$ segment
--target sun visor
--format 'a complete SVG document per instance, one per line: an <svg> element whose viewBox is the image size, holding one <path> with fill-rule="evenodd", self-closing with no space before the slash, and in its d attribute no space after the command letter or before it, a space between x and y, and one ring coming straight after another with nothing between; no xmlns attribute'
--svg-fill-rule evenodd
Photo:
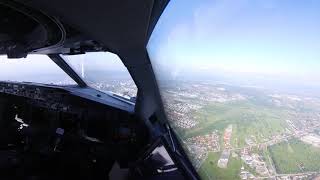
<svg viewBox="0 0 320 180"><path fill-rule="evenodd" d="M55 48L62 45L64 41L65 37L65 32L62 25L56 20L46 15L41 12L37 11L18 3L10 1L0 1L0 54L6 54L10 58L19 58L26 57L28 53L34 53L40 50Z"/></svg>

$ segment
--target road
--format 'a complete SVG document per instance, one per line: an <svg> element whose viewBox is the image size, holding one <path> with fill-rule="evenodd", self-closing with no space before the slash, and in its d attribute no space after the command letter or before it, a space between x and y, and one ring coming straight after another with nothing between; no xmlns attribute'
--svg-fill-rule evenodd
<svg viewBox="0 0 320 180"><path fill-rule="evenodd" d="M316 126L312 129L308 129L310 130L298 133L294 133L280 138L279 139L271 140L256 144L252 145L248 145L243 147L235 148L231 148L229 149L230 151L241 150L248 148L250 148L264 145L267 146L271 146L282 142L291 138L299 138L308 134L312 132L318 128L320 126ZM221 150L219 151L213 151L216 152L221 152Z"/></svg>

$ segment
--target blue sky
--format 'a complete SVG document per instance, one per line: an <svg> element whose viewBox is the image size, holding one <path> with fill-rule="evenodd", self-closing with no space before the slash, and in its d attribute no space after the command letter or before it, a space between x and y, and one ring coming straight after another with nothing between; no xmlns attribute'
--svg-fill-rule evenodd
<svg viewBox="0 0 320 180"><path fill-rule="evenodd" d="M237 77L242 74L244 78L259 76L272 76L278 79L300 83L315 84L320 87L320 0L172 0L161 17L152 35L148 45L148 51L154 68L159 76L165 71L174 76L196 73L219 74ZM6 60L5 56L0 56L0 79L10 79L10 75L18 76L27 74L38 75L42 71L48 73L62 72L53 63L46 58L29 56L28 60ZM118 57L109 53L87 54L85 58L85 65L90 69L111 71L116 70L126 71ZM78 63L78 57L74 57L69 60Z"/></svg>
<svg viewBox="0 0 320 180"><path fill-rule="evenodd" d="M311 81L320 80L320 1L316 0L199 0L192 1L180 0L175 0L170 2L167 8L158 23L149 42L148 46L149 54L153 62L155 69L170 69L173 74L178 74L186 71L199 73L200 72L213 72L255 74L261 74L297 78L297 77L302 81Z"/></svg>

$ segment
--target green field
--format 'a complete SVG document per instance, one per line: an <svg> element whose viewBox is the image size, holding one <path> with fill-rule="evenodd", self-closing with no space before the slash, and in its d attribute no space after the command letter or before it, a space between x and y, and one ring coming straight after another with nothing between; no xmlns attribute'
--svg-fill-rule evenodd
<svg viewBox="0 0 320 180"><path fill-rule="evenodd" d="M206 160L200 168L199 173L202 179L205 180L213 180L218 179L216 180L224 179L231 180L235 179L239 179L239 175L241 166L241 161L239 157L235 158L230 157L229 159L228 166L226 169L224 169L217 167L217 163L220 157L220 153L212 153L212 152L208 154L208 158Z"/></svg>
<svg viewBox="0 0 320 180"><path fill-rule="evenodd" d="M200 123L195 127L183 133L184 137L186 138L199 135L204 135L210 133L214 129L218 130L222 136L224 130L229 124L233 124L232 143L234 147L243 147L245 144L245 138L250 136L254 136L258 142L264 141L263 139L272 135L282 133L287 126L285 120L287 116L286 110L277 108L273 108L269 106L260 105L247 101L240 101L242 102L228 103L215 103L208 105L204 107L199 111L195 112L195 116Z"/></svg>
<svg viewBox="0 0 320 180"><path fill-rule="evenodd" d="M189 114L190 118L194 119L198 122L196 126L190 129L178 129L177 132L182 141L190 137L206 135L216 130L220 138L221 151L224 147L223 138L224 131L231 123L232 129L231 144L232 148L239 148L247 146L244 139L249 138L254 142L258 143L270 140L276 135L282 135L287 132L288 124L285 120L298 121L305 116L308 117L310 113L317 112L314 105L309 105L299 101L297 102L289 100L282 102L283 106L275 106L268 96L252 93L246 100L232 101L220 103L216 102L196 103L202 105L202 108L195 110ZM278 174L283 174L304 172L313 171L320 171L320 148L316 148L304 143L299 140L293 140L278 144L268 148L262 146L258 147L253 147L252 153L256 153L262 156L264 163L265 161L272 175L276 169ZM209 152L207 158L198 171L203 179L239 179L240 168L242 166L256 176L260 176L251 169L238 157L230 157L227 169L217 168L217 162L220 157L221 152L217 153Z"/></svg>
<svg viewBox="0 0 320 180"><path fill-rule="evenodd" d="M292 139L292 140L278 144L272 146L268 148L273 161L277 171L277 173L283 174L292 173L304 172L311 171L320 171L320 149L304 143L301 141L296 139ZM299 163L300 164L304 166L304 168L299 167Z"/></svg>
<svg viewBox="0 0 320 180"><path fill-rule="evenodd" d="M207 158L200 168L198 172L200 174L201 178L201 179L208 180L218 180L222 179L233 180L240 179L239 173L242 166L253 174L256 175L255 171L250 168L250 167L243 163L243 162L238 155L238 157L232 157L230 154L228 165L226 169L220 168L217 165L218 161L220 157L221 153L217 153L209 152Z"/></svg>

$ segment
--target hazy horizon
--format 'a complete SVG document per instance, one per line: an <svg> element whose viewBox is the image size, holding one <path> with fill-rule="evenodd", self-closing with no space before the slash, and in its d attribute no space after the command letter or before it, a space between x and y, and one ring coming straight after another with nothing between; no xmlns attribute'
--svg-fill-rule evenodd
<svg viewBox="0 0 320 180"><path fill-rule="evenodd" d="M251 1L247 0L218 0L214 1L206 0L186 2L181 0L169 4L159 21L152 35L148 45L148 49L158 80L165 79L197 78L202 79L220 79L251 85L263 85L263 83L287 84L309 88L320 88L320 40L320 2L311 0L305 1L297 1L285 0L281 1L271 0L266 1L262 0Z"/></svg>

